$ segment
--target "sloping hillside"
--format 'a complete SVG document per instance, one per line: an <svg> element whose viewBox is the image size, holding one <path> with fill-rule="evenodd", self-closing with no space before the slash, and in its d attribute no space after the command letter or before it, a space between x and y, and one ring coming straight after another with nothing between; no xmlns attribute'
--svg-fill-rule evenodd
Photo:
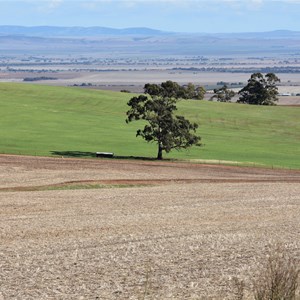
<svg viewBox="0 0 300 300"><path fill-rule="evenodd" d="M138 122L131 124L125 124L127 107L126 103L132 95L123 93L68 88L5 83L0 85L0 122L1 126L0 137L0 153L35 155L66 155L82 157L93 156L96 151L109 151L120 157L156 157L156 145L148 144L141 139L135 137L135 131L143 124ZM202 138L203 147L195 147L187 151L174 152L164 157L171 158L205 161L210 160L219 163L225 162L235 164L240 163L296 168L300 168L300 136L299 107L262 107L223 103L215 103L204 101L181 101L178 106L180 113L201 125L198 131Z"/></svg>

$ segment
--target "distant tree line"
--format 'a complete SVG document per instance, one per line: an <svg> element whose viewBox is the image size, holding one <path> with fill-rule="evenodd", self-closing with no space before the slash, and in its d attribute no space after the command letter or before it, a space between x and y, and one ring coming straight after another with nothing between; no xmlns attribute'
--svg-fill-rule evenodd
<svg viewBox="0 0 300 300"><path fill-rule="evenodd" d="M228 86L229 85L234 86L238 86L243 85L243 82L235 82L231 83L222 81L220 81L216 83L218 84L216 85L227 85Z"/></svg>
<svg viewBox="0 0 300 300"><path fill-rule="evenodd" d="M80 84L73 84L73 86L78 87L78 86L83 87L90 87L94 85L91 83L82 83Z"/></svg>
<svg viewBox="0 0 300 300"><path fill-rule="evenodd" d="M183 71L204 72L208 72L206 71L212 72L233 73L270 73L268 72L277 73L293 73L297 74L300 73L300 68L297 66L285 66L283 67L274 67L252 68L245 68L243 67L231 69L232 68L214 67L203 67L199 68L195 67L177 67L169 69L172 71Z"/></svg>
<svg viewBox="0 0 300 300"><path fill-rule="evenodd" d="M47 80L56 80L59 78L51 77L41 76L39 77L27 77L22 80L26 82L32 81L36 81Z"/></svg>

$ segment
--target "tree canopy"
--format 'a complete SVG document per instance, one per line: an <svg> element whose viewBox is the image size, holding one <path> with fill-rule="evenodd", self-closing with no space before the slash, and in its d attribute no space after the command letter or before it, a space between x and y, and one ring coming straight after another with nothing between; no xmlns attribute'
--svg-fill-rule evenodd
<svg viewBox="0 0 300 300"><path fill-rule="evenodd" d="M253 73L250 78L247 85L241 90L239 92L240 97L237 103L243 103L257 105L275 105L275 101L278 101L278 89L276 85L277 82L280 82L280 79L273 73L269 73L264 76L260 73Z"/></svg>
<svg viewBox="0 0 300 300"><path fill-rule="evenodd" d="M191 99L202 100L204 97L206 91L204 87L201 86L197 87L193 84L188 82L187 86L181 86L177 83L169 80L160 84L153 84L147 83L144 87L144 92L152 97L156 96L173 98L177 99L181 98L182 99Z"/></svg>
<svg viewBox="0 0 300 300"><path fill-rule="evenodd" d="M236 93L232 90L228 89L227 85L224 85L224 86L218 89L214 89L215 96L214 94L210 99L211 100L215 99L220 102L230 102L233 97L234 97Z"/></svg>
<svg viewBox="0 0 300 300"><path fill-rule="evenodd" d="M131 108L127 112L126 123L137 120L144 120L148 122L143 129L137 130L136 136L140 136L148 142L157 142L158 148L157 159L163 159L162 152L164 151L168 153L173 149L179 150L183 148L187 148L193 145L200 145L201 138L195 134L198 127L198 124L189 121L182 116L174 115L174 113L177 109L176 104L177 100L182 94L180 93L181 88L176 82L167 81L160 85L154 84L146 84L144 88L146 95L141 95L131 98L127 105Z"/></svg>

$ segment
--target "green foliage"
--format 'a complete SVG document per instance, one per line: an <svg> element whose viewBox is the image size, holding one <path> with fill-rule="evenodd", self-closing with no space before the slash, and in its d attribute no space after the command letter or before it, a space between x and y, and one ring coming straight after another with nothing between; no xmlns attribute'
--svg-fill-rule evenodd
<svg viewBox="0 0 300 300"><path fill-rule="evenodd" d="M195 87L196 86L191 83L188 83L187 87L183 88L185 89L185 97L182 98L187 99L203 100L206 92L205 88L201 86Z"/></svg>
<svg viewBox="0 0 300 300"><path fill-rule="evenodd" d="M269 73L264 76L260 73L253 73L250 78L247 85L241 90L239 91L240 97L237 102L240 103L250 104L257 105L275 105L275 101L278 101L277 94L278 96L278 90L275 84L281 80L273 73Z"/></svg>
<svg viewBox="0 0 300 300"><path fill-rule="evenodd" d="M206 94L206 89L202 86L200 86L196 88L195 91L195 96L192 98L191 99L203 100L204 98L205 92Z"/></svg>
<svg viewBox="0 0 300 300"><path fill-rule="evenodd" d="M132 133L137 131L140 126L139 122L124 123L124 113L128 108L127 103L134 94L73 88L56 87L37 85L0 83L0 153L4 153L47 156L55 154L62 156L87 157L95 157L95 151L114 152L116 157L152 157L157 149L154 143L149 144L139 140ZM207 160L222 161L248 165L282 167L300 169L300 124L299 119L300 107L237 105L233 103L226 103L203 101L186 100L177 102L178 114L193 122L199 124L197 131L202 138L203 147L192 147L185 151L172 151L164 156L171 159ZM140 123L147 124L142 119Z"/></svg>
<svg viewBox="0 0 300 300"><path fill-rule="evenodd" d="M222 102L231 102L231 99L235 96L235 92L233 90L229 90L227 86L228 85L224 85L224 86L218 89L214 89L214 91L215 95L211 97L211 99L209 100L217 99L217 101Z"/></svg>
<svg viewBox="0 0 300 300"><path fill-rule="evenodd" d="M145 84L144 88L144 92L152 97L160 96L162 97L180 99L178 98L185 99L190 99L203 100L204 96L206 92L205 88L201 86L197 87L196 88L194 84L190 83L185 87L186 86L181 86L177 83L169 80L160 84L151 84L149 83Z"/></svg>
<svg viewBox="0 0 300 300"><path fill-rule="evenodd" d="M127 112L127 123L137 120L144 120L148 122L143 129L138 129L136 136L140 136L148 142L155 142L158 146L158 150L157 159L162 159L162 150L168 153L173 149L179 150L183 148L185 149L194 145L199 145L200 138L194 134L199 126L195 123L193 123L181 116L174 116L174 112L176 109L176 98L178 94L179 85L170 81L162 84L160 86L147 84L144 89L153 96L149 99L148 96L142 95L131 98L127 105L131 108Z"/></svg>

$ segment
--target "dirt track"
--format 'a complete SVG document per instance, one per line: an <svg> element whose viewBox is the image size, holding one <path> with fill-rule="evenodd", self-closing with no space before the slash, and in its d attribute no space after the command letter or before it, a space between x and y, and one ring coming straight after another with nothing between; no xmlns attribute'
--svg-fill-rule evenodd
<svg viewBox="0 0 300 300"><path fill-rule="evenodd" d="M178 183L203 182L300 182L300 171L279 170L254 168L249 168L215 165L194 164L190 163L170 162L166 161L162 162L157 161L101 159L96 160L86 159L58 158L35 157L7 155L0 155L0 188L13 187L21 187L43 185L59 184L72 181L80 182L95 181L111 184L120 182L127 183L171 183L175 181Z"/></svg>
<svg viewBox="0 0 300 300"><path fill-rule="evenodd" d="M294 171L148 161L90 160L9 156L0 156L0 298L11 299L233 299L232 277L236 276L244 280L248 285L260 262L264 260L268 244L282 243L296 257L300 258L300 171ZM76 183L134 184L143 186L137 187L55 191L22 191L22 188L59 185L70 182ZM16 190L12 192L5 191L8 187Z"/></svg>

